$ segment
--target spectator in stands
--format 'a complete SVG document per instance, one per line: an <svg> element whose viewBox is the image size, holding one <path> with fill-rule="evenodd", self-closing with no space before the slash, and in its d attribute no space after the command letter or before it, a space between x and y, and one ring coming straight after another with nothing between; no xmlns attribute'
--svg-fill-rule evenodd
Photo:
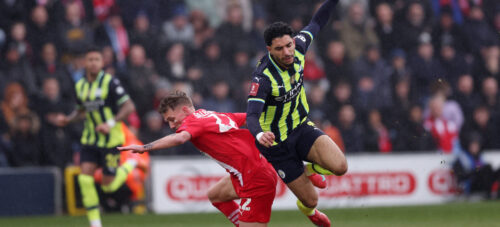
<svg viewBox="0 0 500 227"><path fill-rule="evenodd" d="M482 148L489 150L496 149L500 149L499 133L500 128L498 126L498 122L496 122L491 119L489 109L485 105L480 105L473 110L473 116L471 121L467 122L462 129L460 135L460 140L464 140L468 138L465 138L470 135L470 133L474 132L481 136L482 140Z"/></svg>
<svg viewBox="0 0 500 227"><path fill-rule="evenodd" d="M343 43L336 40L331 40L327 45L324 61L325 62L324 67L326 75L332 87L336 85L340 80L347 81L351 84L353 84L353 76L351 68L351 63L345 54L345 47Z"/></svg>
<svg viewBox="0 0 500 227"><path fill-rule="evenodd" d="M453 164L453 170L459 187L467 197L475 193L480 193L485 198L489 198L493 182L495 181L495 173L491 166L483 157L483 139L479 134L472 132L465 136L466 139L463 143L464 150L460 151L457 155L456 161Z"/></svg>
<svg viewBox="0 0 500 227"><path fill-rule="evenodd" d="M24 23L22 22L17 22L12 25L12 26L10 30L10 39L8 45L10 46L14 46L17 50L21 58L28 59L31 63L33 56L33 52L31 44L28 41L26 37L26 27Z"/></svg>
<svg viewBox="0 0 500 227"><path fill-rule="evenodd" d="M31 10L31 19L28 24L27 38L32 47L34 54L37 55L41 51L44 44L49 42L53 43L57 43L57 31L55 26L49 23L49 16L47 10L44 6L39 5Z"/></svg>
<svg viewBox="0 0 500 227"><path fill-rule="evenodd" d="M452 90L450 84L445 80L439 80L431 84L431 95L438 93L440 93L444 95L446 99L443 107L442 114L443 118L450 122L454 123L455 126L460 130L464 122L464 116L460 104L456 100L452 99Z"/></svg>
<svg viewBox="0 0 500 227"><path fill-rule="evenodd" d="M394 93L393 94L393 104L390 109L384 110L383 109L383 113L386 113L388 117L385 120L389 120L388 125L391 128L398 130L402 127L407 123L410 110L414 102L413 98L411 94L411 79L408 77L401 77L395 84L393 88Z"/></svg>
<svg viewBox="0 0 500 227"><path fill-rule="evenodd" d="M69 63L66 64L66 69L70 76L73 82L74 83L75 83L84 76L84 72L85 60L83 52L75 52L71 58L70 57Z"/></svg>
<svg viewBox="0 0 500 227"><path fill-rule="evenodd" d="M356 122L356 112L352 105L347 104L340 107L338 114L338 127L341 133L344 142L345 148L346 153L358 152L363 150L364 138L364 130L362 126Z"/></svg>
<svg viewBox="0 0 500 227"><path fill-rule="evenodd" d="M479 94L475 91L474 86L474 80L470 74L462 74L458 79L456 87L457 88L453 95L453 99L457 101L463 111L465 122L472 120L472 113L476 106L478 106L481 102L481 98Z"/></svg>
<svg viewBox="0 0 500 227"><path fill-rule="evenodd" d="M469 52L479 56L479 51L482 47L487 45L488 43L495 42L498 36L491 27L485 19L483 10L479 6L475 6L470 9L468 18L464 25L464 34L465 34Z"/></svg>
<svg viewBox="0 0 500 227"><path fill-rule="evenodd" d="M248 33L244 30L243 25L243 10L241 6L236 3L228 4L226 10L226 16L225 21L216 29L215 37L218 41L220 45L223 57L228 58L234 55L234 50L236 50L236 45L241 42L248 45L252 44L248 38Z"/></svg>
<svg viewBox="0 0 500 227"><path fill-rule="evenodd" d="M440 62L443 68L443 74L444 72L443 78L451 84L452 90L456 90L456 86L459 76L465 74L469 72L469 68L467 62L462 54L457 52L452 44L453 43L442 43L440 51Z"/></svg>
<svg viewBox="0 0 500 227"><path fill-rule="evenodd" d="M330 108L326 111L329 113L327 116L332 123L336 125L338 125L338 119L340 108L345 105L351 105L353 100L352 95L352 88L351 84L346 81L341 80L332 88L331 93L331 97L327 98L327 107L329 107Z"/></svg>
<svg viewBox="0 0 500 227"><path fill-rule="evenodd" d="M482 89L481 91L483 102L489 109L491 118L496 122L500 119L500 99L498 89L498 81L496 78L490 77L486 77L482 82Z"/></svg>
<svg viewBox="0 0 500 227"><path fill-rule="evenodd" d="M380 41L381 52L383 57L387 59L390 57L391 51L399 47L400 40L398 38L399 34L393 18L394 14L393 10L389 4L385 2L376 5L376 22L375 31Z"/></svg>
<svg viewBox="0 0 500 227"><path fill-rule="evenodd" d="M163 45L176 42L182 42L188 45L192 45L194 38L194 28L190 23L188 19L187 8L183 5L178 5L172 13L173 15L172 19L164 22L162 26L162 41Z"/></svg>
<svg viewBox="0 0 500 227"><path fill-rule="evenodd" d="M58 61L57 54L57 50L54 43L45 43L42 47L40 54L41 61L39 63L35 68L35 75L37 87L42 91L42 85L44 80L48 78L53 78L57 79L60 86L60 92L62 97L66 99L72 99L74 91L74 84L72 80L64 68L62 64Z"/></svg>
<svg viewBox="0 0 500 227"><path fill-rule="evenodd" d="M357 86L355 104L357 108L365 113L369 110L373 108L381 109L386 108L392 105L392 95L391 76L393 73L392 69L381 56L379 48L376 46L369 46L366 50L364 55L353 64L353 74L354 74ZM365 118L362 114L361 117Z"/></svg>
<svg viewBox="0 0 500 227"><path fill-rule="evenodd" d="M130 47L130 45L127 28L124 26L122 18L117 10L114 10L109 16L102 26L96 30L95 43L101 46L111 46L115 56L116 56L116 69L120 72L124 72L126 69L126 62Z"/></svg>
<svg viewBox="0 0 500 227"><path fill-rule="evenodd" d="M231 78L231 68L229 64L226 59L222 55L220 43L214 39L207 41L204 45L203 50L203 54L200 62L199 63L203 71L203 74L211 78L209 79L213 81L222 80L226 80Z"/></svg>
<svg viewBox="0 0 500 227"><path fill-rule="evenodd" d="M430 37L431 36L427 35L422 37L421 43L418 46L418 50L417 55L410 59L409 60L409 65L412 70L412 74L413 82L412 80L413 89L415 92L416 97L418 97L423 104L430 94L430 87L431 83L439 78L443 78L444 72L440 63L438 59L434 55L434 50L432 45L430 42Z"/></svg>
<svg viewBox="0 0 500 227"><path fill-rule="evenodd" d="M364 52L369 45L378 45L378 39L374 29L374 25L368 22L368 16L365 7L360 1L354 1L349 5L347 18L343 21L342 26L340 30L340 36L342 41L345 45L347 55L350 60L355 60L362 56Z"/></svg>
<svg viewBox="0 0 500 227"><path fill-rule="evenodd" d="M128 91L131 97L136 105L136 109L140 117L145 116L146 113L154 108L153 104L155 89L154 85L157 77L158 77L152 67L145 62L147 62L145 49L139 44L133 44L130 50L128 73L124 84L127 84Z"/></svg>
<svg viewBox="0 0 500 227"><path fill-rule="evenodd" d="M396 129L395 132L396 135L393 142L394 146L394 151L431 151L436 149L435 141L431 134L422 126L424 121L422 108L418 105L412 105L407 116L407 120L403 121Z"/></svg>
<svg viewBox="0 0 500 227"><path fill-rule="evenodd" d="M480 83L487 77L500 78L500 48L497 44L487 45L481 48L481 57L476 58L473 74L476 82Z"/></svg>
<svg viewBox="0 0 500 227"><path fill-rule="evenodd" d="M453 44L453 48L459 53L463 53L467 50L466 47L467 46L464 34L461 26L454 21L451 9L449 8L443 8L439 16L439 20L434 27L432 31L432 38L433 46L438 50L442 49L442 44Z"/></svg>
<svg viewBox="0 0 500 227"><path fill-rule="evenodd" d="M61 46L63 55L70 55L80 51L87 46L93 43L94 32L90 26L86 23L82 14L85 15L81 6L77 2L73 2L65 5L65 20L59 23L59 39L61 42Z"/></svg>
<svg viewBox="0 0 500 227"><path fill-rule="evenodd" d="M213 37L214 33L214 29L210 26L209 22L205 14L200 10L195 10L191 11L190 19L190 23L192 24L194 30L193 43L193 47L196 49L200 49L205 41ZM259 38L263 35L259 34Z"/></svg>
<svg viewBox="0 0 500 227"><path fill-rule="evenodd" d="M363 151L377 151L385 153L392 151L392 145L389 130L382 121L382 117L380 111L376 109L371 109L368 114L368 119L365 127L364 138L364 142Z"/></svg>
<svg viewBox="0 0 500 227"><path fill-rule="evenodd" d="M440 151L447 153L451 153L458 148L458 137L459 129L455 123L446 119L443 115L443 110L446 99L445 95L442 93L437 93L430 98L428 106L429 110L429 116L425 119L424 123L424 127L433 137Z"/></svg>
<svg viewBox="0 0 500 227"><path fill-rule="evenodd" d="M38 118L28 107L29 101L24 89L19 83L14 82L9 84L4 91L4 99L1 104L3 121L7 127L6 147L9 147L8 154L9 164L13 166L34 165L38 165L40 162L40 154L38 136L39 123Z"/></svg>
<svg viewBox="0 0 500 227"><path fill-rule="evenodd" d="M228 83L224 80L220 80L213 83L211 87L211 96L204 100L203 104L203 108L208 110L212 110L217 112L226 113L235 112L236 106L235 102L230 97L230 88Z"/></svg>
<svg viewBox="0 0 500 227"><path fill-rule="evenodd" d="M160 74L161 75L171 81L177 81L186 79L187 68L186 61L186 49L182 42L178 42L176 43L172 43L167 49L166 53L159 59L157 64L157 68Z"/></svg>
<svg viewBox="0 0 500 227"><path fill-rule="evenodd" d="M56 118L62 114L68 114L73 110L73 106L72 102L63 98L61 93L59 80L54 77L45 77L42 82L42 94L37 101L36 110L41 122L40 141L40 148L42 152L42 165L56 166L63 170L66 165L72 161L73 152L72 151L72 144L78 141L78 137L75 132L74 127L63 127L57 124Z"/></svg>
<svg viewBox="0 0 500 227"><path fill-rule="evenodd" d="M14 124L16 126L12 130L10 134L11 139L12 149L9 155L9 159L10 165L14 167L31 166L37 166L41 164L41 156L39 135L38 133L39 127L39 123L38 118L35 113L32 113L24 115L16 116Z"/></svg>
<svg viewBox="0 0 500 227"><path fill-rule="evenodd" d="M428 19L422 3L417 1L412 1L409 5L405 15L406 15L405 19L400 25L400 32L401 36L399 38L401 43L401 47L408 53L415 51L421 41L421 36L424 34L430 34L431 28L427 23Z"/></svg>
<svg viewBox="0 0 500 227"><path fill-rule="evenodd" d="M146 13L141 10L136 17L135 17L132 30L130 32L130 42L133 46L133 44L138 44L144 47L146 51L147 58L152 58L156 57L156 53L157 53L156 49L158 45L158 35L156 30L151 27L150 23L150 19Z"/></svg>
<svg viewBox="0 0 500 227"><path fill-rule="evenodd" d="M327 111L332 108L330 107L329 107L327 102L325 101L326 89L322 87L321 83L314 83L316 84L311 84L311 89L308 90L308 95L307 93L309 108L309 115L311 119L317 126L321 126L324 119L326 119L328 114L331 114Z"/></svg>
<svg viewBox="0 0 500 227"><path fill-rule="evenodd" d="M405 51L399 48L392 51L391 52L391 65L393 69L393 75L391 76L391 80L393 84L402 79L406 79L411 78L411 70L408 66L407 63L407 59Z"/></svg>
<svg viewBox="0 0 500 227"><path fill-rule="evenodd" d="M3 70L6 77L1 80L5 80L4 85L10 82L16 82L21 83L26 90L27 94L31 96L36 94L38 90L35 81L35 76L32 68L29 62L24 58L22 58L16 45L8 45L5 55L5 61L0 62L2 70ZM0 88L1 91L6 88Z"/></svg>
<svg viewBox="0 0 500 227"><path fill-rule="evenodd" d="M315 48L309 48L306 54L305 59L304 75L304 79L306 83L315 82L320 82L320 84L325 86L326 87L321 88L326 90L329 89L329 84L324 70L323 69L323 64L317 55L316 52Z"/></svg>

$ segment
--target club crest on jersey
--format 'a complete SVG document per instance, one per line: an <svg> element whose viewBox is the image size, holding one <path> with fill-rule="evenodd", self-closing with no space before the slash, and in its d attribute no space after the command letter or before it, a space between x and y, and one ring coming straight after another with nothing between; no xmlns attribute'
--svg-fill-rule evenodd
<svg viewBox="0 0 500 227"><path fill-rule="evenodd" d="M249 95L252 96L256 96L259 88L259 83L255 83L255 82L251 84L251 87Z"/></svg>
<svg viewBox="0 0 500 227"><path fill-rule="evenodd" d="M285 172L283 170L279 169L278 171L278 175L283 179L286 177Z"/></svg>

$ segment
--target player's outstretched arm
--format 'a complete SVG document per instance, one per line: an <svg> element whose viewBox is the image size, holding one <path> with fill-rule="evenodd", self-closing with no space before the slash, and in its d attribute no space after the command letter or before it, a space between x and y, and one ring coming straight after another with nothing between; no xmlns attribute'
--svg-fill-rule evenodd
<svg viewBox="0 0 500 227"><path fill-rule="evenodd" d="M338 2L338 0L326 0L321 6L318 10L313 16L310 22L304 29L310 32L315 36L319 31L322 28L326 25L329 19L331 14Z"/></svg>
<svg viewBox="0 0 500 227"><path fill-rule="evenodd" d="M161 149L165 149L177 146L185 143L191 139L191 134L186 131L181 131L183 132L171 134L155 141L144 145L131 145L123 147L117 147L118 150L123 151L129 150L133 152L134 153L141 153L147 152L153 150Z"/></svg>

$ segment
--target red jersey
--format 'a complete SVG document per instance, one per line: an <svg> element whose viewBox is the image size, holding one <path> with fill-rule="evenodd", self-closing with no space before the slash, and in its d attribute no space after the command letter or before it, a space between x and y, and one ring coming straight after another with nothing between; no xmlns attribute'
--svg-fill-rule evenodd
<svg viewBox="0 0 500 227"><path fill-rule="evenodd" d="M246 129L238 128L246 122L246 113L220 113L199 109L191 115L186 117L179 128L176 132L188 131L192 137L190 141L200 150L205 154L213 159L229 172L237 193L239 194L239 189L244 188L250 184L250 179L255 173L260 171L264 168L272 168L264 157L259 152L254 143L255 140L252 134Z"/></svg>

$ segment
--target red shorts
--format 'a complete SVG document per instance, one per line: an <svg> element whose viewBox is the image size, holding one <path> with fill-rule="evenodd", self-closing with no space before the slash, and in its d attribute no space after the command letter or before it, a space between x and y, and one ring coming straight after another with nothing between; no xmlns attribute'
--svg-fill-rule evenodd
<svg viewBox="0 0 500 227"><path fill-rule="evenodd" d="M240 208L240 214L239 221L248 222L268 223L270 219L272 206L276 192L277 178L276 173L271 165L266 161L259 169L257 173L250 177L247 181L248 183L243 187L235 187L237 194L241 197ZM233 181L233 186L234 184L238 182Z"/></svg>

